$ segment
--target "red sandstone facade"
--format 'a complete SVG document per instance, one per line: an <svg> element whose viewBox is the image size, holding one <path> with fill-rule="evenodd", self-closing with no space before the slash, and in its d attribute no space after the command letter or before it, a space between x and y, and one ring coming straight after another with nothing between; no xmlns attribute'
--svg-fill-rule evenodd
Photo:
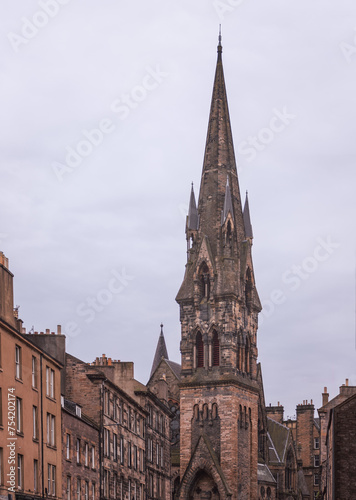
<svg viewBox="0 0 356 500"><path fill-rule="evenodd" d="M23 332L22 323L17 317L17 312L13 307L13 276L8 269L8 261L0 252L0 498L8 500L9 493L15 497L29 499L45 497L52 498L61 498L61 481L62 477L61 456L61 411L60 364L43 351L32 344Z"/></svg>
<svg viewBox="0 0 356 500"><path fill-rule="evenodd" d="M323 405L318 411L320 419L321 436L320 441L320 489L323 499L328 500L353 500L356 496L356 439L356 386L350 386L347 379L345 384L340 387L340 391L338 395L329 401L329 395L325 387L323 396Z"/></svg>
<svg viewBox="0 0 356 500"><path fill-rule="evenodd" d="M99 427L85 415L80 406L72 402L67 400L63 396L62 404L62 498L66 500L73 500L78 497L89 500L98 500L100 491L100 474L99 451L100 447L99 434Z"/></svg>

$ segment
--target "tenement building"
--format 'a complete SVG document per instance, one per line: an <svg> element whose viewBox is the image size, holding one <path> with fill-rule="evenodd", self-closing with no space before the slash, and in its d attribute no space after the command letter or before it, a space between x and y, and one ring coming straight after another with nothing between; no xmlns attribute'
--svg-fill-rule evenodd
<svg viewBox="0 0 356 500"><path fill-rule="evenodd" d="M61 365L44 351L32 344L23 332L22 323L13 304L13 274L9 271L7 258L0 252L0 498L8 500L9 493L13 498L30 500L35 498L54 497L61 497L62 466L61 455L61 394L60 375Z"/></svg>
<svg viewBox="0 0 356 500"><path fill-rule="evenodd" d="M322 395L322 407L318 410L320 421L320 428L321 432L320 441L320 491L322 494L321 498L328 500L340 499L345 500L353 500L356 496L356 386L350 386L347 378L345 382L339 389L339 394L330 400L326 386Z"/></svg>
<svg viewBox="0 0 356 500"><path fill-rule="evenodd" d="M56 334L51 331L26 333L13 302L13 274L9 271L7 258L0 252L0 498L4 500L30 500L38 498L90 500L106 499L129 500L145 500L149 498L167 500L171 499L170 420L172 415L168 401L168 384L163 378L158 382L156 394L134 379L133 362L114 361L104 355L90 364L66 353L65 338L59 325Z"/></svg>
<svg viewBox="0 0 356 500"><path fill-rule="evenodd" d="M171 494L170 487L171 479L169 430L171 413L168 407L165 394L160 398L150 391L142 384L134 379L133 363L114 360L103 355L92 363L86 363L66 353L65 371L66 397L81 406L86 415L99 429L99 438L100 498L124 500L143 500L150 498L168 500Z"/></svg>
<svg viewBox="0 0 356 500"><path fill-rule="evenodd" d="M68 500L76 498L81 498L95 500L99 499L100 489L100 466L99 461L100 439L100 429L98 425L85 415L80 406L73 402L66 399L62 395L62 498Z"/></svg>

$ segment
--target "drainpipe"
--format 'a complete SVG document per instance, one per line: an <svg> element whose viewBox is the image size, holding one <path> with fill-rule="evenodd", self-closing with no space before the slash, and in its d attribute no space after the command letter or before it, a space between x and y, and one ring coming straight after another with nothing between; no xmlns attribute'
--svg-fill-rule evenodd
<svg viewBox="0 0 356 500"><path fill-rule="evenodd" d="M41 482L42 490L41 495L43 499L44 497L44 454L43 433L43 386L42 365L42 360L43 358L41 353L40 355L40 395L41 417L41 477Z"/></svg>

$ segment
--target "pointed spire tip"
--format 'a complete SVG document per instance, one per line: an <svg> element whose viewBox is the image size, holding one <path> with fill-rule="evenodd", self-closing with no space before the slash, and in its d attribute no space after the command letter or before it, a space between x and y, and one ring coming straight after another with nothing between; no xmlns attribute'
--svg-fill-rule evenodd
<svg viewBox="0 0 356 500"><path fill-rule="evenodd" d="M218 45L218 52L219 56L221 55L222 51L222 47L221 40L222 42L221 29L221 24L219 24L219 28Z"/></svg>

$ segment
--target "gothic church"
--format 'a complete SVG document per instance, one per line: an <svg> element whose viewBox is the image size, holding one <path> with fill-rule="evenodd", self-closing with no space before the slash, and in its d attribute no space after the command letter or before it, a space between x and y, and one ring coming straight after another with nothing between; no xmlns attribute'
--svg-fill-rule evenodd
<svg viewBox="0 0 356 500"><path fill-rule="evenodd" d="M174 496L181 499L235 499L258 500L258 481L265 484L270 499L275 491L275 481L267 466L267 426L261 370L257 360L257 338L258 316L261 306L255 283L251 250L253 237L247 195L243 209L239 186L223 70L221 37L219 37L218 52L198 204L192 187L186 224L187 260L184 278L176 299L180 308L181 334L181 365L180 370L169 361L162 331L160 336L148 386L154 391L161 379L167 380L170 401L173 409L179 408L180 439L172 440L172 462L175 478Z"/></svg>

